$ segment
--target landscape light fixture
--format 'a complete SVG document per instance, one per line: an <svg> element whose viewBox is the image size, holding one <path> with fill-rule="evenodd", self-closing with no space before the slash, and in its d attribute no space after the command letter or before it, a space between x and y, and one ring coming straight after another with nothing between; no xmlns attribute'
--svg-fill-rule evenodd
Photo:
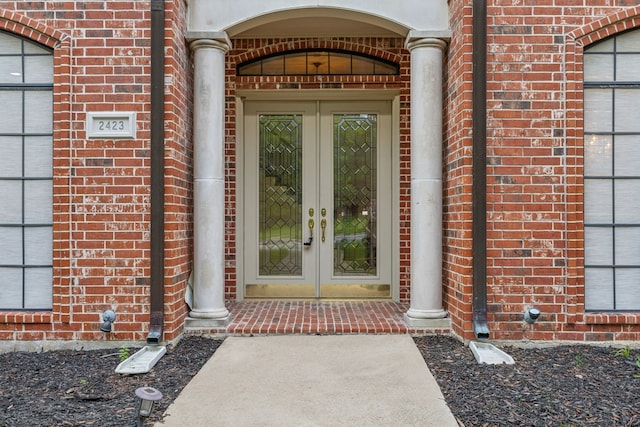
<svg viewBox="0 0 640 427"><path fill-rule="evenodd" d="M115 312L112 310L107 310L102 313L103 322L100 328L101 331L107 333L111 332L111 328L112 324L115 320Z"/></svg>
<svg viewBox="0 0 640 427"><path fill-rule="evenodd" d="M540 309L534 308L530 308L525 312L524 317L524 319L527 323L532 324L538 319L541 313Z"/></svg>
<svg viewBox="0 0 640 427"><path fill-rule="evenodd" d="M144 418L149 417L152 411L154 404L154 402L159 400L163 397L162 393L154 388L150 387L141 387L135 390L135 394L140 400L138 408L138 427L142 427L143 425Z"/></svg>

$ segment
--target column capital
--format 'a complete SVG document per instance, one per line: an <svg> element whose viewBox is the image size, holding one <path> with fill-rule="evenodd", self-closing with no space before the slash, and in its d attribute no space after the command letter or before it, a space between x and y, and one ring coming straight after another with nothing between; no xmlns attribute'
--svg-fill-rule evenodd
<svg viewBox="0 0 640 427"><path fill-rule="evenodd" d="M219 49L226 53L230 49L232 48L232 43L226 32L187 32L186 38L192 51L201 48L212 48Z"/></svg>
<svg viewBox="0 0 640 427"><path fill-rule="evenodd" d="M404 46L410 51L420 48L437 48L443 52L446 47L448 42L440 38L426 37L419 37L413 38L408 36Z"/></svg>

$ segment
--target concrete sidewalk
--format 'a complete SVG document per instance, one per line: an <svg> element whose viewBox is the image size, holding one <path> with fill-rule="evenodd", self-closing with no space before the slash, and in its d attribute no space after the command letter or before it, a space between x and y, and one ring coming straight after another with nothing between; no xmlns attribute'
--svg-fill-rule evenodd
<svg viewBox="0 0 640 427"><path fill-rule="evenodd" d="M167 410L164 421L156 426L377 426L381 425L454 427L458 425L446 404L439 388L410 336L406 335L283 335L285 336L229 337L225 341Z"/></svg>

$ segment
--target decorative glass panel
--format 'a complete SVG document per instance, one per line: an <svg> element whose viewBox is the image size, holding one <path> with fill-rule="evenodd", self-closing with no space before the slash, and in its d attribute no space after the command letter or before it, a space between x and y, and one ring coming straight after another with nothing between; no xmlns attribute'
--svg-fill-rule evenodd
<svg viewBox="0 0 640 427"><path fill-rule="evenodd" d="M259 246L259 273L266 276L293 275L302 275L302 119L302 115L260 115L259 124Z"/></svg>
<svg viewBox="0 0 640 427"><path fill-rule="evenodd" d="M585 264L589 266L596 265L613 265L613 256L611 250L613 243L613 229L609 227L585 227Z"/></svg>
<svg viewBox="0 0 640 427"><path fill-rule="evenodd" d="M584 91L584 132L608 132L612 131L612 110L613 106L612 99L612 90L608 89L589 89Z"/></svg>
<svg viewBox="0 0 640 427"><path fill-rule="evenodd" d="M377 275L377 225L376 218L377 178L377 116L373 114L338 114L333 117L334 129L334 276L363 275Z"/></svg>
<svg viewBox="0 0 640 427"><path fill-rule="evenodd" d="M612 188L613 184L611 180L594 180L590 179L584 181L585 192L584 199L585 219L585 223L592 224L611 224L613 221L612 194Z"/></svg>
<svg viewBox="0 0 640 427"><path fill-rule="evenodd" d="M640 227L617 227L615 233L615 265L631 265L640 266ZM608 242L602 241L602 247ZM607 250L606 246L604 249Z"/></svg>
<svg viewBox="0 0 640 427"><path fill-rule="evenodd" d="M609 135L585 135L584 150L584 174L587 176L611 176L613 167L612 162L612 137Z"/></svg>
<svg viewBox="0 0 640 427"><path fill-rule="evenodd" d="M640 176L640 135L629 136L619 135L615 139L615 176Z"/></svg>
<svg viewBox="0 0 640 427"><path fill-rule="evenodd" d="M370 56L357 53L334 50L309 50L288 52L255 60L238 65L237 72L238 76L265 75L399 75L399 65Z"/></svg>
<svg viewBox="0 0 640 427"><path fill-rule="evenodd" d="M585 282L590 285L585 287L585 305L588 310L610 310L614 309L613 276L613 268L585 268Z"/></svg>
<svg viewBox="0 0 640 427"><path fill-rule="evenodd" d="M617 224L640 224L640 196L640 180L632 180L617 180L615 184L615 216Z"/></svg>

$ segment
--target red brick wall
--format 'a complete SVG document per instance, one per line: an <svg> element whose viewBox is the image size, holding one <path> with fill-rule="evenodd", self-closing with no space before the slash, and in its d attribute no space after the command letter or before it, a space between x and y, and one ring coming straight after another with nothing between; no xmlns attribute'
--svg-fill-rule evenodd
<svg viewBox="0 0 640 427"><path fill-rule="evenodd" d="M54 48L55 73L54 84L54 289L53 310L49 313L0 313L0 339L37 340L72 339L79 340L144 340L149 320L149 215L150 156L149 152L150 74L150 1L69 1L0 2L0 28L20 34ZM166 251L165 275L166 301L166 339L176 338L186 312L183 295L190 268L192 228L191 224L190 67L184 38L185 0L166 1L165 131ZM88 139L85 130L86 113L94 111L133 111L137 113L137 139L116 140ZM117 312L112 334L106 335L99 331L102 312L110 307Z"/></svg>
<svg viewBox="0 0 640 427"><path fill-rule="evenodd" d="M508 2L494 0L488 2L487 227L488 246L487 287L491 337L500 339L591 340L637 340L640 336L640 315L584 314L582 165L582 46L637 24L638 1L579 1L545 0ZM458 67L460 52L470 52L472 0L450 1L453 40L450 45L447 108L447 149L454 154L458 146L470 147L469 125L464 127L465 135L456 130L469 106L458 101L461 85L467 88L471 81L468 59L463 67ZM461 258L445 265L447 278L446 293L456 333L466 338L474 338L468 316L460 322L461 307L469 307L469 275L463 274L460 280L454 280L454 268L468 273L469 259ZM467 166L458 164L460 158L447 153L447 200L456 201L449 193L462 194L458 202L466 206L470 201L470 194L463 189L458 193L456 175L450 170L462 170ZM531 326L522 321L524 310L534 305L542 311L541 319ZM455 233L467 230L458 224L455 231L447 231L447 244L455 244ZM453 250L448 249L446 259L453 259ZM462 91L466 101L470 100L470 93ZM444 218L447 223L454 218L450 213ZM454 208L452 203L447 203L447 212Z"/></svg>
<svg viewBox="0 0 640 427"><path fill-rule="evenodd" d="M461 335L468 331L472 331L472 263L471 250L472 216L471 212L472 190L472 142L471 138L472 112L471 98L472 94L472 57L471 30L472 9L469 2L450 2L450 26L454 35L448 47L445 59L444 100L443 106L445 121L444 125L443 180L443 281L444 287L443 298L444 308L448 310L454 332Z"/></svg>

